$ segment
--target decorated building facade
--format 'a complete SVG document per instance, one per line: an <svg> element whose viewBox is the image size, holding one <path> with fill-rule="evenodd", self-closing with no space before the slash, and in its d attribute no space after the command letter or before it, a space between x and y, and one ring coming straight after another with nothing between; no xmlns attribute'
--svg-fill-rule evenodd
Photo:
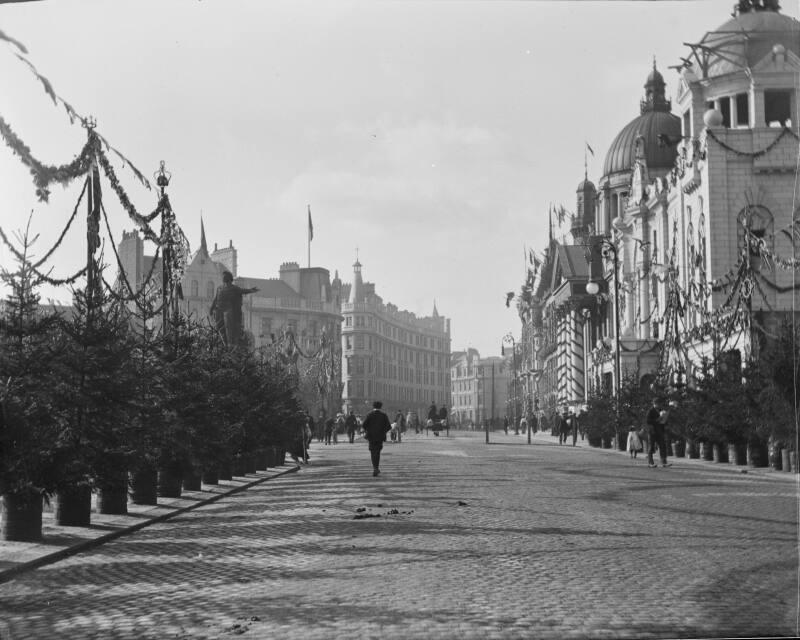
<svg viewBox="0 0 800 640"><path fill-rule="evenodd" d="M578 405L590 390L602 387L614 390L625 375L675 384L690 382L708 362L743 363L758 356L759 347L791 313L798 259L795 255L797 208L796 162L800 133L796 118L800 71L800 22L779 12L778 2L739 2L733 17L694 44L678 69L676 105L666 98L664 78L653 63L638 116L623 128L608 149L598 186L593 224L580 221L569 242L550 242L542 265L526 285L528 298L520 303L527 368L537 382L530 391L547 408Z"/></svg>
<svg viewBox="0 0 800 640"><path fill-rule="evenodd" d="M427 415L427 408L433 401L437 406L446 405L450 400L450 321L439 314L435 304L431 316L421 318L390 303L385 303L375 291L375 284L363 281L360 263L358 259L354 265L353 283L343 285L335 279L342 296L341 310L343 318L342 334L343 404L345 409L365 416L375 399L383 402L385 411L392 415L397 411L416 411L421 419Z"/></svg>

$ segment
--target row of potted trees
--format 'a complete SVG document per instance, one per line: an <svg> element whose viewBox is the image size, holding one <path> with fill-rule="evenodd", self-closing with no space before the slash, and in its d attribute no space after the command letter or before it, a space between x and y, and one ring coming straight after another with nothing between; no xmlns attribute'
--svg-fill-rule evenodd
<svg viewBox="0 0 800 640"><path fill-rule="evenodd" d="M800 372L794 370L800 360L800 333L787 322L775 338L764 344L758 359L744 367L740 366L736 353L723 353L714 361L704 360L687 386L659 388L648 376L628 375L622 380L618 406L610 390L601 389L591 395L587 404L588 411L580 418L590 445L625 448L629 427L642 427L654 394L668 399L670 404L667 436L672 455L754 466L772 466L778 469L797 471L796 423L796 403L800 397L795 388Z"/></svg>
<svg viewBox="0 0 800 640"><path fill-rule="evenodd" d="M179 497L182 489L199 489L201 482L211 483L281 462L286 450L302 439L304 416L296 397L296 378L276 354L229 348L209 325L175 315L165 332L152 321L158 310L155 295L134 305L103 284L101 268L84 290L75 290L72 308L61 312L41 304L37 290L44 280L30 256L32 242L23 236L14 270L2 269L2 279L10 292L0 310L0 494L2 498L2 539L33 540L41 538L43 502L55 496L55 519L60 525L89 525L92 493L97 493L97 509L104 513L126 513L129 498L138 503L154 504L158 497Z"/></svg>

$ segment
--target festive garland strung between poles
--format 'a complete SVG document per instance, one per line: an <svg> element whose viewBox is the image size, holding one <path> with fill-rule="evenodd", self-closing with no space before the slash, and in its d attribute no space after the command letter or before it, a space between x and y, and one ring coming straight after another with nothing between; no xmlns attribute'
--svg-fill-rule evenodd
<svg viewBox="0 0 800 640"><path fill-rule="evenodd" d="M160 246L156 247L156 253L151 263L149 272L143 281L140 289L135 292L126 274L113 237L107 214L101 201L101 209L109 239L114 253L118 268L120 278L130 295L124 296L118 293L103 279L109 293L117 300L123 302L134 302L139 310L144 313L150 311L142 305L146 296L148 287L152 279L159 256ZM162 299L162 304L158 309L157 313L161 311L165 303Z"/></svg>
<svg viewBox="0 0 800 640"><path fill-rule="evenodd" d="M90 136L80 153L73 161L67 164L58 166L45 165L36 159L32 154L29 147L16 135L8 123L0 115L0 135L11 149L29 169L32 174L37 196L40 201L48 202L50 192L48 188L51 184L56 183L66 186L72 181L85 175L91 168L92 159L97 151L98 140Z"/></svg>
<svg viewBox="0 0 800 640"><path fill-rule="evenodd" d="M784 127L772 142L763 149L755 152L746 152L738 150L728 145L717 137L713 130L707 128L706 131L707 135L723 148L739 156L755 158L761 157L773 149L786 134L790 134L797 139L800 139L790 128Z"/></svg>

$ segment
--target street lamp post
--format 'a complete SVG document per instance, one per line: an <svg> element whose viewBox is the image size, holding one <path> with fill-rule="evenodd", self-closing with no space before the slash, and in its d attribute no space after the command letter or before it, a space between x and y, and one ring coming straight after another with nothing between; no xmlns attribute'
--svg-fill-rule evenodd
<svg viewBox="0 0 800 640"><path fill-rule="evenodd" d="M512 346L512 367L514 379L513 384L513 408L512 415L514 422L515 435L519 435L519 426L517 420L517 376L516 353L516 343L513 336L510 332L502 337L501 352L504 356L504 349L503 345L510 342Z"/></svg>
<svg viewBox="0 0 800 640"><path fill-rule="evenodd" d="M591 246L590 250L597 246L604 259L612 258L613 264L614 302L613 300L614 314L615 363L615 410L616 416L615 433L617 437L617 447L619 448L619 400L621 380L620 341L619 318L619 292L618 269L618 252L616 246L608 238L601 238L598 245ZM600 290L599 283L590 280L586 286L586 292L592 295L597 295ZM590 261L590 278L591 276L591 259Z"/></svg>

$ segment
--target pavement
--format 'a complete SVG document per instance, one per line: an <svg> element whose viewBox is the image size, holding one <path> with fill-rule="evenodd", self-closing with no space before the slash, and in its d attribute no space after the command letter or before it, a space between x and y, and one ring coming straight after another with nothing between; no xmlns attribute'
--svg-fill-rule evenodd
<svg viewBox="0 0 800 640"><path fill-rule="evenodd" d="M379 478L373 478L366 443L311 446L312 464L283 475L37 569L0 584L0 638L235 638L433 638L484 639L792 637L798 633L798 490L796 474L726 465L678 458L670 469L652 468L620 451L559 445L550 435L536 434L528 447L525 437L494 432L487 447L482 433L451 432L451 438L407 435L401 444L386 444Z"/></svg>
<svg viewBox="0 0 800 640"><path fill-rule="evenodd" d="M43 511L43 541L35 543L0 541L0 583L7 581L22 573L84 551L147 526L214 502L224 496L244 490L285 473L296 471L296 467L292 466L259 471L244 477L234 477L231 481L220 480L218 485L203 485L202 491L183 491L180 498L158 498L158 505L138 505L129 502L127 515L99 514L96 509L96 496L93 497L90 527L72 527L60 526L55 523L53 504L46 504ZM0 640L7 639L0 633Z"/></svg>

